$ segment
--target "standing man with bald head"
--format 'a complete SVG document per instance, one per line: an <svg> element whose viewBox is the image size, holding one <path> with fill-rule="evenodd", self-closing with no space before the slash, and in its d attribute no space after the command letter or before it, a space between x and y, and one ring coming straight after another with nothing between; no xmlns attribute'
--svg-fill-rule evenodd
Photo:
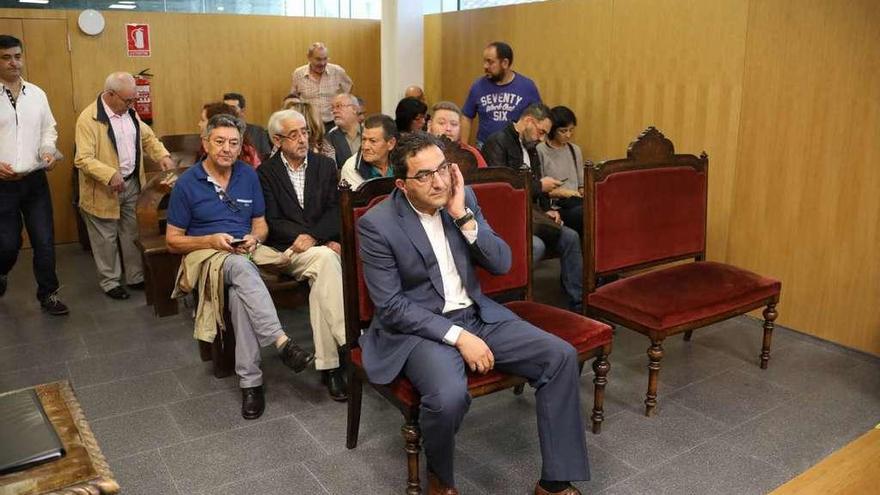
<svg viewBox="0 0 880 495"><path fill-rule="evenodd" d="M308 102L319 111L327 133L335 126L332 111L332 100L338 94L351 92L353 82L341 66L329 62L329 53L326 46L320 42L315 42L310 46L307 56L309 63L299 67L293 72L292 83L290 93L298 95L302 100Z"/></svg>
<svg viewBox="0 0 880 495"><path fill-rule="evenodd" d="M141 256L134 243L137 237L136 202L145 178L142 159L145 153L165 170L175 167L168 151L156 137L151 128L140 120L133 108L136 98L134 77L124 72L114 72L106 78L103 91L93 103L86 107L77 119L75 138L76 144L75 166L79 169L80 209L87 227L92 251L98 272L100 287L112 299L129 299L129 294L122 284L122 260L125 265L125 282L130 288L142 289L144 284ZM121 247L123 259L121 260L117 242Z"/></svg>

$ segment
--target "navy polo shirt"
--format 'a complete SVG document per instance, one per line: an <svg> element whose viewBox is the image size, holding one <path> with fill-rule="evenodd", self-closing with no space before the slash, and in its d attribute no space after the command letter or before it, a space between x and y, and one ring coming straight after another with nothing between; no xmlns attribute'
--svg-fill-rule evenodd
<svg viewBox="0 0 880 495"><path fill-rule="evenodd" d="M180 176L173 188L167 210L167 223L185 230L188 236L200 236L218 233L227 233L239 239L252 231L252 218L265 216L265 204L261 186L256 172L247 164L239 160L232 165L232 175L225 191L229 201L224 202L209 179L202 162L196 163Z"/></svg>

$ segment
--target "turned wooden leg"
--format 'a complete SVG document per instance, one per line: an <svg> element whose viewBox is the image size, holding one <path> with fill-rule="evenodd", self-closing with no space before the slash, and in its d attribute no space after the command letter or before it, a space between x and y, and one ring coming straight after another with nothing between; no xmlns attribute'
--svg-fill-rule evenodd
<svg viewBox="0 0 880 495"><path fill-rule="evenodd" d="M610 369L610 364L607 359L607 355L610 350L607 345L602 352L594 361L592 365L595 377L593 381L595 386L594 391L594 405L591 418L592 422L592 432L597 435L601 430L601 425L604 419L604 399L605 387L607 383L607 375Z"/></svg>
<svg viewBox="0 0 880 495"><path fill-rule="evenodd" d="M686 341L690 341L692 336L693 331L686 331L684 334L683 340Z"/></svg>
<svg viewBox="0 0 880 495"><path fill-rule="evenodd" d="M420 495L421 491L419 475L420 432L417 418L407 420L401 429L405 442L405 450L407 455L408 475L406 495Z"/></svg>
<svg viewBox="0 0 880 495"><path fill-rule="evenodd" d="M663 356L662 340L652 341L652 345L648 348L647 353L649 360L649 380L645 403L646 407L645 412L645 416L652 416L657 403L656 399L657 395L658 381L660 366L660 362Z"/></svg>
<svg viewBox="0 0 880 495"><path fill-rule="evenodd" d="M762 349L760 356L760 368L765 370L768 366L768 362L770 357L770 350L772 338L772 334L774 327L774 322L778 315L775 303L769 303L763 312L764 321L763 326L764 331Z"/></svg>

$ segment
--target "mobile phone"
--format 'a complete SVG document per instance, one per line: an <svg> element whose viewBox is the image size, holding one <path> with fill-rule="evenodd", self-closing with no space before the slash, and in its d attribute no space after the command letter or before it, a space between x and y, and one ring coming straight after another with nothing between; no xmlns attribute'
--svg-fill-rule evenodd
<svg viewBox="0 0 880 495"><path fill-rule="evenodd" d="M237 247L242 245L247 241L244 239L239 239L237 238L230 241L230 245L233 247Z"/></svg>

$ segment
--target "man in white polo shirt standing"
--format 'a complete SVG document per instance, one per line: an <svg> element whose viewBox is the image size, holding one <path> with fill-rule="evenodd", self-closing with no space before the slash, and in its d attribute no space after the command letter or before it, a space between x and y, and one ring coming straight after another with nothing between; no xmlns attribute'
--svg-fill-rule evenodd
<svg viewBox="0 0 880 495"><path fill-rule="evenodd" d="M16 262L22 241L21 233L23 224L27 229L33 250L33 269L37 284L37 296L43 310L52 315L64 315L70 311L58 296L59 283L55 272L54 227L51 195L46 175L54 167L57 155L55 122L45 94L39 87L22 79L21 72L24 64L21 41L10 35L0 35L0 109L0 298L7 290L8 274Z"/></svg>

